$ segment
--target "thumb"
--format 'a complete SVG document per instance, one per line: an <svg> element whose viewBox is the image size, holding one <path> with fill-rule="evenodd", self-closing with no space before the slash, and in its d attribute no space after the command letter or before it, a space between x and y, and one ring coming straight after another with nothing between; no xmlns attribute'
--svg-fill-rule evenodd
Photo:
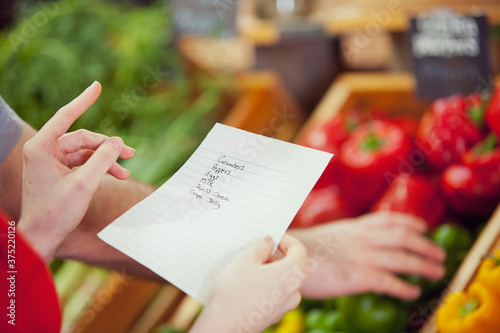
<svg viewBox="0 0 500 333"><path fill-rule="evenodd" d="M264 263L268 262L271 257L274 244L272 237L267 235L262 239L257 242L248 250L248 254L250 254L253 260L259 263Z"/></svg>
<svg viewBox="0 0 500 333"><path fill-rule="evenodd" d="M124 143L122 139L118 137L112 137L103 142L87 161L87 162L80 167L77 171L79 173L92 184L96 184L100 182L101 179L116 162L124 146Z"/></svg>

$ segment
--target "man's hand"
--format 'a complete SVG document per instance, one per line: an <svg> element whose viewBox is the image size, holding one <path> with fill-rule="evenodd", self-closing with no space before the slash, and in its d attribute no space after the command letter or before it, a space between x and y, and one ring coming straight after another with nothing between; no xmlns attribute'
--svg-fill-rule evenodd
<svg viewBox="0 0 500 333"><path fill-rule="evenodd" d="M42 257L48 262L52 259L56 251L65 238L79 224L86 212L93 195L99 185L102 176L108 172L118 179L128 179L129 172L116 163L117 158L132 158L135 150L124 145L123 141L118 137L109 138L103 135L81 130L71 133L65 134L76 119L80 116L93 104L100 94L102 85L95 82L75 99L56 113L33 138L26 142L23 149L23 193L21 218L19 227Z"/></svg>
<svg viewBox="0 0 500 333"><path fill-rule="evenodd" d="M426 230L426 222L414 216L398 213L379 212L366 215L358 218L335 222L307 229L288 231L295 237L302 241L308 249L307 281L301 291L304 297L313 298L333 298L345 295L367 292L375 292L403 299L416 299L422 292L419 287L406 282L397 277L396 274L413 274L435 280L444 277L445 270L442 264L446 255L445 251L422 235Z"/></svg>

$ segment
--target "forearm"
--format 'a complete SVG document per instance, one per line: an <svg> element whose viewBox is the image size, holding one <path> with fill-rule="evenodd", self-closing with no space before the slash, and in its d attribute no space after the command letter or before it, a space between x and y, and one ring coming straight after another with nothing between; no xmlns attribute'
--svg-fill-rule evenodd
<svg viewBox="0 0 500 333"><path fill-rule="evenodd" d="M227 318L227 315L224 314L228 312L228 309L220 309L218 310L208 305L203 311L196 321L193 326L189 331L189 333L200 333L209 332L228 333L237 332L237 324L231 318ZM248 333L252 333L254 331L248 331Z"/></svg>
<svg viewBox="0 0 500 333"><path fill-rule="evenodd" d="M310 228L298 229L291 229L287 230L287 233L294 237L306 246L308 252L308 256L312 256L318 245L319 238L317 233L315 231L315 227ZM326 237L328 235L322 235Z"/></svg>
<svg viewBox="0 0 500 333"><path fill-rule="evenodd" d="M153 192L156 189L152 186L132 179L124 181L117 180L107 174L102 180L99 188L95 194L88 210L83 220L77 228L69 235L56 253L56 257L62 259L72 259L116 270L125 273L148 278L162 279L151 271L122 253L105 243L101 239L97 237L97 233L133 206Z"/></svg>
<svg viewBox="0 0 500 333"><path fill-rule="evenodd" d="M22 179L23 161L22 150L25 142L32 138L37 133L32 127L25 123L23 127L23 131L21 136L17 143L9 154L1 164L0 162L0 204L3 211L15 221L19 221L21 210L22 186Z"/></svg>

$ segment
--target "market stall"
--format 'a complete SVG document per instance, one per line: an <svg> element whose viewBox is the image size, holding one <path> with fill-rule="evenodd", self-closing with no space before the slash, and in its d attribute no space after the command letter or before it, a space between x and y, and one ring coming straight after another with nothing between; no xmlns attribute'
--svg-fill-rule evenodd
<svg viewBox="0 0 500 333"><path fill-rule="evenodd" d="M172 24L182 18L185 28L197 19L206 24L199 8L189 15L181 2L169 9L161 2L147 6L93 1L91 7L83 1L56 3L54 7L26 3L18 12L24 19L0 32L0 72L0 93L27 123L38 129L89 80L99 78L104 88L100 101L73 126L119 137L138 150L135 159L119 161L134 178L157 187L170 178L194 152L215 122L335 154L292 222L289 230L305 230L323 225L348 222L374 212L385 211L408 213L423 219L427 226L426 237L446 251L445 277L435 282L413 274L401 274L397 277L420 287L422 295L412 301L371 293L304 300L265 333L315 333L338 332L362 333L437 332L498 332L499 291L500 205L500 93L499 82L500 56L500 5L495 1L443 1L405 2L271 1L243 0L210 7L210 21L228 15L236 17L228 37L217 24L203 34L186 34ZM124 269L112 271L76 261L56 259L50 264L63 313L62 332L187 333L203 309L202 304L168 282L134 277ZM414 66L422 57L413 53L411 36L417 35L417 16L446 6L450 14L476 22L478 28L464 38L478 39L478 50L471 61L453 62L450 56L437 57L444 63L453 63L457 72L466 66L467 77L474 77L473 88L458 84L454 92L429 99L429 91L439 93L454 77L431 76L436 66ZM370 45L352 49L367 34ZM422 80L422 67L428 72ZM463 38L458 32L452 38Z"/></svg>

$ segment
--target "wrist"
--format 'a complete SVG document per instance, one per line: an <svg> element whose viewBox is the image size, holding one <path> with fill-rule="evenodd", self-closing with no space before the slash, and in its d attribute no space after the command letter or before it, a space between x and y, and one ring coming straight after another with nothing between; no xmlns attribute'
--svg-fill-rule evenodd
<svg viewBox="0 0 500 333"><path fill-rule="evenodd" d="M291 229L287 230L287 233L298 240L307 248L309 254L310 252L311 254L311 250L317 242L317 237L318 233L316 231L317 226L314 227L301 229Z"/></svg>
<svg viewBox="0 0 500 333"><path fill-rule="evenodd" d="M41 226L36 223L34 223L35 219L29 217L21 216L20 220L16 229L20 230L23 236L29 244L42 259L47 266L54 257L55 253L57 249L61 243L55 235L49 233L47 234L40 228Z"/></svg>
<svg viewBox="0 0 500 333"><path fill-rule="evenodd" d="M260 328L253 329L248 327L249 325L245 323L243 318L232 311L237 304L227 305L225 306L217 302L210 302L209 302L202 312L195 324L189 332L190 333L203 333L207 332L230 333L238 332L253 333L258 333L262 331Z"/></svg>

